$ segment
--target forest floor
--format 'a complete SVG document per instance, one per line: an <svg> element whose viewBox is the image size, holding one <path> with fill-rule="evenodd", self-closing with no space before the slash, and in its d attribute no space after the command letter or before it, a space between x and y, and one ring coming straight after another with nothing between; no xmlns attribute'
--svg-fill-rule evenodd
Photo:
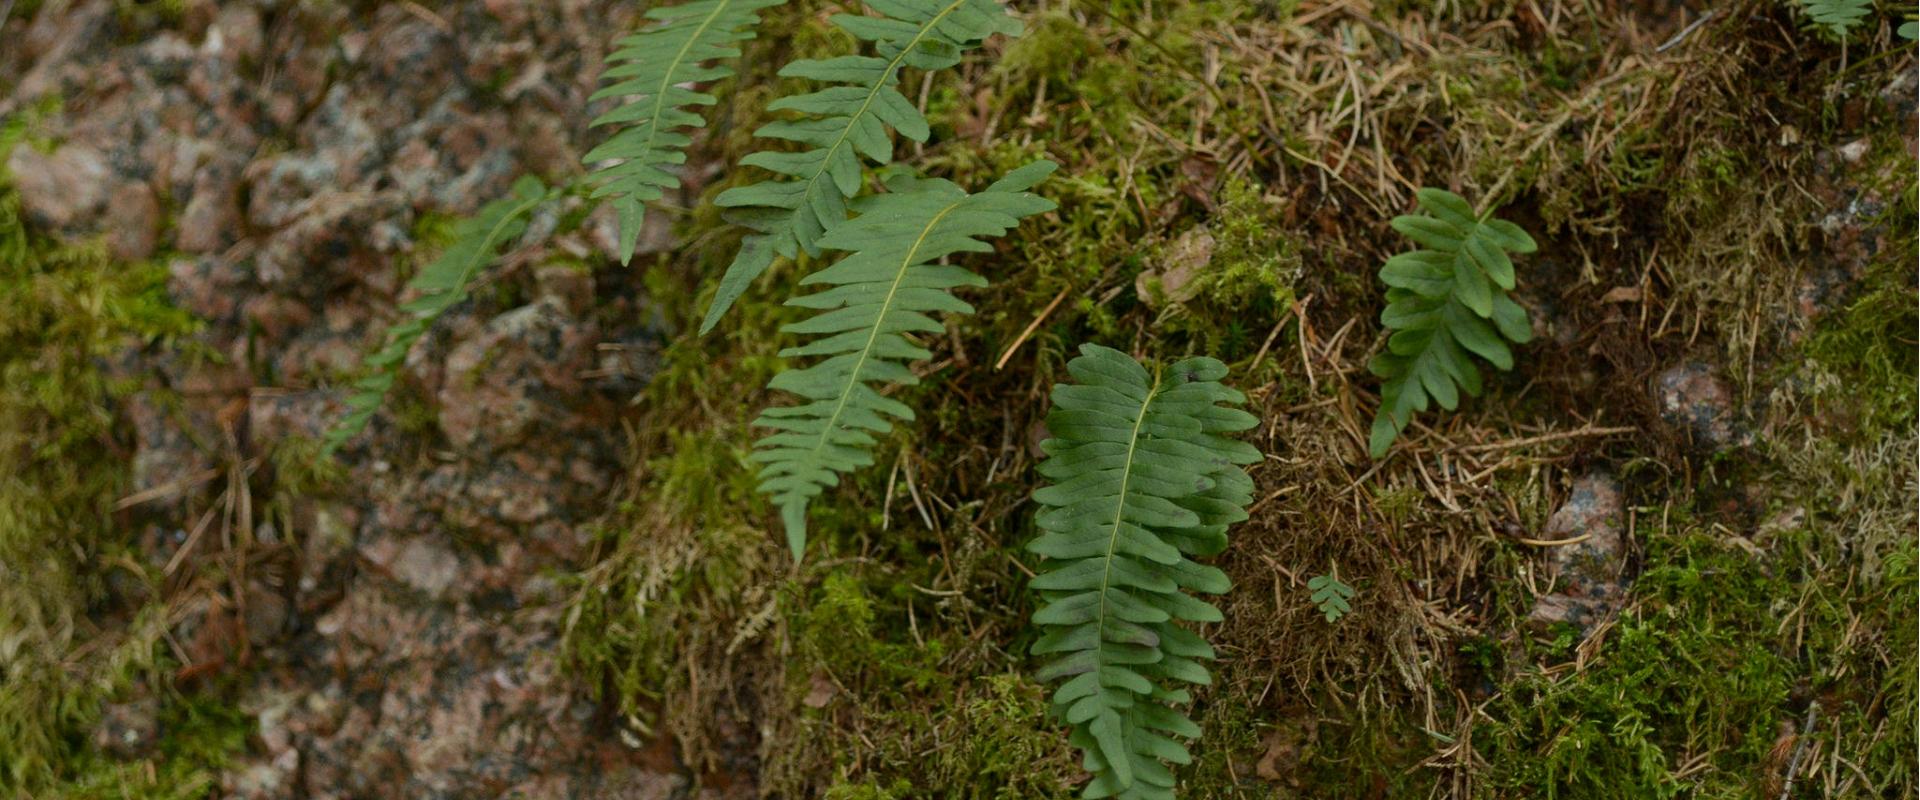
<svg viewBox="0 0 1920 800"><path fill-rule="evenodd" d="M1916 286L1916 55L1889 3L1843 40L1809 26L1795 3L1640 0L1012 3L1027 35L989 43L952 72L907 78L934 131L900 161L971 188L1040 155L1062 165L1040 191L1060 205L970 263L989 279L901 396L920 412L815 507L814 546L796 569L747 460L794 286L808 265L777 265L712 335L692 333L739 236L708 201L758 176L732 168L788 82L778 65L849 48L823 2L770 10L691 156L684 190L653 214L632 267L617 265L611 216L576 196L546 215L408 358L401 387L367 433L329 460L314 442L340 411L341 387L392 320L405 278L445 245L450 221L505 193L516 175L577 176L609 38L637 24L635 3L18 0L0 38L0 797L1067 798L1086 777L1032 674L1031 493L1048 391L1084 340L1151 357L1217 356L1260 419L1253 514L1216 562L1235 582L1208 634L1222 658L1193 712L1206 732L1180 776L1191 798L1882 798L1916 793L1920 291ZM1536 337L1459 412L1423 414L1383 459L1365 452L1379 385L1365 364L1382 347L1380 263L1408 245L1387 225L1422 186L1444 187L1526 228L1541 246L1517 265ZM1350 615L1328 622L1305 586L1324 573L1357 588Z"/></svg>

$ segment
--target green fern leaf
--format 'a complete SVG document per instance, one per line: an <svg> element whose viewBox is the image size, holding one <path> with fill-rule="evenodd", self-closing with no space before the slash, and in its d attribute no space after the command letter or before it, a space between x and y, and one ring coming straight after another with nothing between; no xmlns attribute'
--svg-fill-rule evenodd
<svg viewBox="0 0 1920 800"><path fill-rule="evenodd" d="M1844 38L1851 29L1856 26L1872 11L1872 0L1803 0L1803 8L1812 22L1826 28L1835 38Z"/></svg>
<svg viewBox="0 0 1920 800"><path fill-rule="evenodd" d="M510 196L484 205L477 214L456 224L451 245L407 284L418 294L400 307L407 317L389 329L383 345L364 360L363 367L369 371L354 383L354 390L345 401L346 413L324 436L324 449L330 453L364 430L395 381L398 372L410 348L443 313L467 297L468 286L479 271L498 257L501 246L521 235L532 211L555 194L531 176L518 179Z"/></svg>
<svg viewBox="0 0 1920 800"><path fill-rule="evenodd" d="M1191 560L1224 549L1226 527L1245 518L1253 484L1239 465L1258 462L1258 450L1227 435L1254 426L1258 420L1236 407L1245 397L1219 383L1227 368L1212 358L1189 359L1152 373L1121 352L1087 343L1067 368L1077 383L1055 386L1040 474L1052 483L1036 491L1038 536L1028 549L1046 559L1032 585L1044 601L1032 620L1046 629L1031 651L1051 659L1038 673L1041 680L1062 680L1051 698L1055 715L1073 727L1071 741L1084 751L1083 766L1094 775L1083 797L1171 798L1174 777L1163 762L1186 763L1191 759L1181 740L1197 736L1200 730L1179 709L1191 700L1184 686L1211 683L1204 662L1215 657L1205 640L1181 624L1221 621L1217 608L1187 593L1222 594L1231 587L1224 572Z"/></svg>
<svg viewBox="0 0 1920 800"><path fill-rule="evenodd" d="M768 387L800 396L802 404L767 409L754 424L776 431L758 441L753 459L761 463L759 491L772 495L782 514L787 539L797 561L804 550L807 508L812 499L838 482L838 475L871 463L870 448L891 429L891 419L913 420L912 409L883 395L871 383L915 384L917 379L904 362L931 357L929 352L908 339L907 333L941 333L945 327L930 315L938 312L971 313L973 307L951 295L956 286L985 286L985 279L963 268L931 263L955 253L991 251L982 239L1001 236L1028 216L1053 209L1054 203L1027 192L1056 168L1051 161L1039 161L1016 170L977 195L945 180L902 178L890 183L890 191L855 202L856 217L837 225L817 242L824 249L850 252L833 265L805 277L801 284L830 286L823 291L790 299L786 305L820 310L813 318L784 326L783 332L822 337L780 353L783 358L821 357L821 362L775 375Z"/></svg>
<svg viewBox="0 0 1920 800"><path fill-rule="evenodd" d="M742 292L778 257L796 258L799 252L819 255L822 236L847 216L847 200L859 192L862 182L862 156L882 166L892 161L893 145L888 129L923 143L931 133L924 116L896 87L903 67L934 71L958 64L961 54L995 33L1017 36L1021 28L995 0L871 0L867 5L885 16L834 15L832 22L859 40L874 42L878 55L795 61L778 74L837 84L824 89L778 100L769 109L799 111L801 118L771 122L755 132L758 137L801 143L806 149L799 152L760 151L740 160L783 176L725 191L714 202L736 210L731 217L754 230L728 268L701 325L702 334L711 329Z"/></svg>
<svg viewBox="0 0 1920 800"><path fill-rule="evenodd" d="M679 178L668 168L685 162L684 149L693 141L683 129L704 126L705 121L686 106L715 104L715 97L686 86L732 76L732 69L714 61L739 57L735 43L753 38L760 10L780 5L786 0L703 0L649 10L645 16L658 24L621 39L607 60L611 66L602 77L609 83L590 98L629 97L628 102L594 119L592 126L622 126L613 136L584 155L585 164L615 160L592 175L593 197L610 199L619 220L619 252L623 265L631 260L644 214L644 203L658 200L665 190L680 186Z"/></svg>
<svg viewBox="0 0 1920 800"><path fill-rule="evenodd" d="M1312 602L1323 614L1328 623L1336 622L1352 610L1350 599L1356 594L1356 590L1331 574L1312 577L1308 582Z"/></svg>
<svg viewBox="0 0 1920 800"><path fill-rule="evenodd" d="M1378 274L1389 287L1380 321L1392 332L1387 351L1373 358L1368 368L1384 380L1381 405L1372 425L1369 448L1375 459L1384 455L1415 412L1428 410L1431 401L1450 411L1457 408L1461 392L1477 397L1482 388L1480 370L1471 357L1476 355L1504 372L1514 365L1507 342L1526 343L1532 336L1526 312L1507 295L1517 282L1509 252L1532 253L1537 245L1524 231L1510 222L1476 215L1462 198L1440 189L1419 189L1417 199L1427 216L1397 216L1391 225L1424 248L1391 257Z"/></svg>

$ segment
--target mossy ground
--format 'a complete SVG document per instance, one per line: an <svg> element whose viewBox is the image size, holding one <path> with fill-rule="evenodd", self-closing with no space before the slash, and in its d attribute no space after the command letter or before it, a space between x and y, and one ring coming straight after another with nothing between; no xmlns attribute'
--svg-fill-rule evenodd
<svg viewBox="0 0 1920 800"><path fill-rule="evenodd" d="M1238 585L1212 637L1224 658L1196 713L1207 731L1183 784L1189 797L1775 797L1796 751L1795 796L1881 797L1914 791L1914 318L1911 130L1872 98L1913 61L1880 23L1840 46L1800 29L1787 5L1746 2L1697 27L1668 4L1122 4L1025 9L1029 33L923 85L935 136L902 160L973 187L1037 155L1063 165L1043 190L1061 205L976 264L992 280L901 397L920 413L815 510L816 543L797 569L783 555L768 506L752 492L751 429L790 312L775 305L809 265L775 267L712 336L678 338L638 406L633 486L607 524L600 565L583 576L568 641L574 665L643 734L671 736L686 763L715 786L744 771L770 796L1028 798L1071 796L1081 774L1030 673L1026 553L1034 428L1073 345L1088 340L1165 358L1200 352L1226 359L1262 414L1259 504L1221 561ZM1362 365L1378 341L1376 266L1402 245L1385 225L1421 185L1445 186L1523 223L1543 245L1522 267L1522 293L1546 334L1460 414L1424 416L1388 460L1369 462L1361 446L1376 387ZM1540 550L1529 543L1581 473L1602 466L1622 474L1632 505L1631 601L1590 637L1526 627ZM1847 305L1806 329L1788 310L1810 262L1831 257L1815 227L1825 210L1807 192L1831 148L1864 137L1876 155L1838 178L1898 200L1878 224L1890 243ZM1716 457L1692 449L1660 423L1648 384L1654 370L1693 357L1720 364L1758 420L1755 444ZM789 9L774 18L724 97L708 156L729 161L748 150L778 62L835 46L818 17ZM650 279L688 331L738 235L703 204L680 224L687 246L651 267ZM1170 300L1156 283L1180 237L1203 225L1216 245L1191 297ZM1361 590L1352 616L1330 625L1309 604L1305 580L1332 571Z"/></svg>
<svg viewBox="0 0 1920 800"><path fill-rule="evenodd" d="M1792 763L1795 797L1910 797L1915 789L1915 347L1913 132L1874 97L1914 61L1882 19L1844 44L1803 30L1785 3L1738 3L1676 40L1691 19L1670 3L1126 3L1022 5L1030 33L917 86L936 133L902 160L971 187L1041 154L1063 165L1043 191L1062 205L976 263L991 279L904 398L921 416L878 449L877 463L816 504L816 545L794 569L746 460L789 310L776 306L811 264L776 266L711 337L676 339L633 419L633 481L607 517L598 561L576 578L567 645L574 671L641 737L667 736L700 780L715 787L745 775L772 797L1069 798L1082 776L1026 657L1033 435L1065 360L1082 340L1166 358L1200 352L1226 359L1262 417L1259 503L1221 563L1238 585L1212 632L1224 659L1195 711L1207 732L1183 774L1187 797L1779 797ZM33 582L1 581L0 796L200 797L248 725L208 691L162 694L163 744L133 763L104 758L84 741L103 701L171 682L157 618L167 605L108 510L126 488L106 355L132 341L168 348L192 324L161 302L160 271L27 231L0 189L0 565L36 565ZM1543 244L1521 267L1523 296L1547 333L1459 414L1424 416L1387 461L1369 462L1362 447L1376 387L1362 365L1378 344L1376 266L1402 245L1385 225L1421 185L1444 186L1524 223ZM1526 627L1540 551L1529 543L1580 473L1615 469L1633 504L1630 603L1590 637ZM771 98L793 88L772 75L780 62L847 48L813 5L794 4L772 16L722 100L704 158L736 160ZM1848 297L1810 327L1789 312L1801 280L1830 253L1810 185L1825 179L1877 192L1886 242ZM1647 388L1651 371L1689 357L1720 364L1753 414L1754 445L1707 456L1663 430ZM638 269L679 330L690 331L738 237L706 202L681 216L682 247ZM1181 237L1204 225L1216 245L1189 298L1171 299L1160 279ZM1330 625L1309 604L1305 581L1332 571L1360 590L1353 615ZM1858 138L1870 142L1865 162L1838 167L1823 154ZM311 460L287 449L281 478Z"/></svg>
<svg viewBox="0 0 1920 800"><path fill-rule="evenodd" d="M0 168L0 578L0 796L69 798L198 798L218 786L219 767L243 744L249 719L207 696L189 697L174 690L172 657L163 643L171 601L179 599L160 570L146 563L134 542L135 512L115 506L128 492L128 436L115 414L116 403L139 390L160 404L167 398L111 367L130 348L164 349L188 357L200 356L184 343L197 323L166 300L164 267L156 262L120 263L108 256L104 243L63 243L24 224L20 202ZM88 737L105 704L143 696L157 695L159 729L166 734L151 753L131 759L108 758L90 746ZM0 165L13 147L35 146L32 110L0 124Z"/></svg>

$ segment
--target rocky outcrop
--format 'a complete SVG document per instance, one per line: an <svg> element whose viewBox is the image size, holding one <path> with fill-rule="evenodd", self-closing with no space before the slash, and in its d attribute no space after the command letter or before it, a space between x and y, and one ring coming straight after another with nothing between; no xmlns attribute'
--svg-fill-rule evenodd
<svg viewBox="0 0 1920 800"><path fill-rule="evenodd" d="M258 723L248 749L228 774L221 794L233 798L686 797L687 779L634 749L559 670L558 638L566 593L553 576L579 564L621 466L618 414L650 374L659 336L634 273L583 270L582 264L611 264L611 219L550 212L486 279L490 288L443 318L407 361L399 405L339 454L346 475L315 491L281 496L281 513L251 515L252 531L192 536L197 520L241 493L272 497L275 449L324 431L341 409L336 383L394 320L408 263L430 255L433 219L472 212L523 174L564 175L576 171L597 63L611 32L632 26L635 7L604 3L363 4L187 1L177 19L147 30L105 0L42 3L33 18L0 22L0 78L9 111L58 95L5 165L32 225L72 240L102 239L121 260L165 259L172 302L204 320L187 360L132 346L114 369L152 390L131 396L119 413L133 432L138 519L151 563L189 576L202 566L246 564L244 580L191 582L175 597L185 685L225 672L242 680L239 703ZM96 736L104 753L136 757L151 750L153 708L136 703L110 710ZM665 216L653 227L642 250L665 246Z"/></svg>

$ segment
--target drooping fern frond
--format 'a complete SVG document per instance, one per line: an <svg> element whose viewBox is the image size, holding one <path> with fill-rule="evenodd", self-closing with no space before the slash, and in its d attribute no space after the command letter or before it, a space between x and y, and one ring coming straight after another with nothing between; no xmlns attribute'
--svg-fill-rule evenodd
<svg viewBox="0 0 1920 800"><path fill-rule="evenodd" d="M556 195L538 180L528 175L515 182L510 196L491 202L454 227L452 243L407 285L419 294L399 307L406 317L388 330L383 345L364 360L363 368L367 372L353 384L353 393L345 400L346 414L324 435L324 449L330 453L364 429L392 386L410 348L443 313L467 297L468 288L475 275L497 257L502 246L521 235L533 210Z"/></svg>
<svg viewBox="0 0 1920 800"><path fill-rule="evenodd" d="M1835 38L1844 38L1849 31L1863 20L1872 10L1872 0L1802 0L1803 9L1812 23L1826 28Z"/></svg>
<svg viewBox="0 0 1920 800"><path fill-rule="evenodd" d="M962 54L994 33L1017 36L1022 29L996 0L870 0L867 5L885 16L834 15L832 22L856 38L874 43L877 56L851 55L822 60L800 60L787 65L778 74L837 84L824 89L775 101L768 109L800 112L802 118L772 122L755 131L757 137L796 142L807 148L799 152L760 151L743 158L740 163L761 167L782 177L727 190L715 199L717 205L737 209L731 217L757 232L746 239L725 273L700 329L708 332L738 297L778 256L792 258L802 251L818 256L823 234L846 217L848 200L859 192L862 182L862 156L880 166L890 163L894 153L889 129L924 143L930 133L925 117L897 88L902 67L931 71L957 65Z"/></svg>
<svg viewBox="0 0 1920 800"><path fill-rule="evenodd" d="M1533 240L1517 225L1487 216L1476 216L1464 199L1443 190L1428 188L1417 191L1418 203L1427 214L1395 217L1391 226L1425 248L1391 257L1378 274L1389 287L1381 321L1392 333L1387 350L1370 361L1369 369L1384 380L1381 404L1372 425L1369 448L1375 459L1384 455L1416 411L1427 411L1430 399L1449 411L1458 406L1460 390L1477 397L1482 389L1480 369L1468 356L1476 355L1504 371L1513 367L1512 354L1505 342L1524 343L1532 338L1527 313L1507 295L1515 285L1515 271L1508 252L1529 253L1537 249Z"/></svg>
<svg viewBox="0 0 1920 800"><path fill-rule="evenodd" d="M685 163L684 149L693 141L683 129L704 126L705 121L686 106L715 104L716 98L687 85L732 76L732 68L715 61L739 57L737 42L753 39L759 11L782 4L786 0L700 0L675 6L653 8L644 15L657 24L622 38L606 60L611 66L602 75L607 84L590 98L627 97L629 101L593 120L592 126L622 126L613 136L584 155L585 164L619 160L592 173L593 197L609 199L619 220L619 250L622 264L631 261L647 202L658 200L665 190L681 185L670 166Z"/></svg>
<svg viewBox="0 0 1920 800"><path fill-rule="evenodd" d="M1254 426L1258 420L1236 407L1245 397L1220 383L1227 369L1214 358L1194 358L1151 371L1119 351L1087 343L1067 366L1076 383L1055 386L1040 474L1052 483L1036 491L1038 536L1027 548L1045 559L1031 585L1044 599L1032 620L1047 629L1031 652L1051 659L1037 675L1043 681L1062 680L1052 696L1053 713L1072 727L1071 741L1084 751L1083 765L1093 776L1082 797L1172 798L1173 775L1163 762L1188 763L1191 755L1179 739L1197 737L1199 730L1180 709L1191 700L1186 687L1211 683L1204 662L1215 655L1204 639L1180 623L1220 621L1217 608L1187 593L1222 594L1231 587L1225 573L1192 560L1224 549L1226 527L1245 518L1253 484L1240 465L1259 461L1258 450L1227 435Z"/></svg>
<svg viewBox="0 0 1920 800"><path fill-rule="evenodd" d="M821 357L821 362L775 375L768 387L800 396L802 404L767 409L753 424L776 431L758 440L753 459L761 463L759 491L771 495L781 511L787 538L797 562L805 546L807 508L812 499L839 481L838 475L872 463L870 448L892 428L889 418L912 421L912 409L883 395L872 383L915 384L917 379L904 362L931 357L930 352L911 341L906 333L942 333L943 324L929 315L939 312L971 313L973 307L951 295L956 286L985 286L985 278L960 267L931 263L955 253L991 251L984 239L1001 236L1028 216L1053 209L1054 204L1027 191L1055 169L1053 162L1039 161L1016 170L976 195L946 180L901 178L889 184L891 191L855 201L856 217L838 224L817 242L822 248L850 252L833 265L805 277L801 284L832 287L788 300L786 305L820 310L813 318L784 326L782 331L822 337L781 351L782 358Z"/></svg>

